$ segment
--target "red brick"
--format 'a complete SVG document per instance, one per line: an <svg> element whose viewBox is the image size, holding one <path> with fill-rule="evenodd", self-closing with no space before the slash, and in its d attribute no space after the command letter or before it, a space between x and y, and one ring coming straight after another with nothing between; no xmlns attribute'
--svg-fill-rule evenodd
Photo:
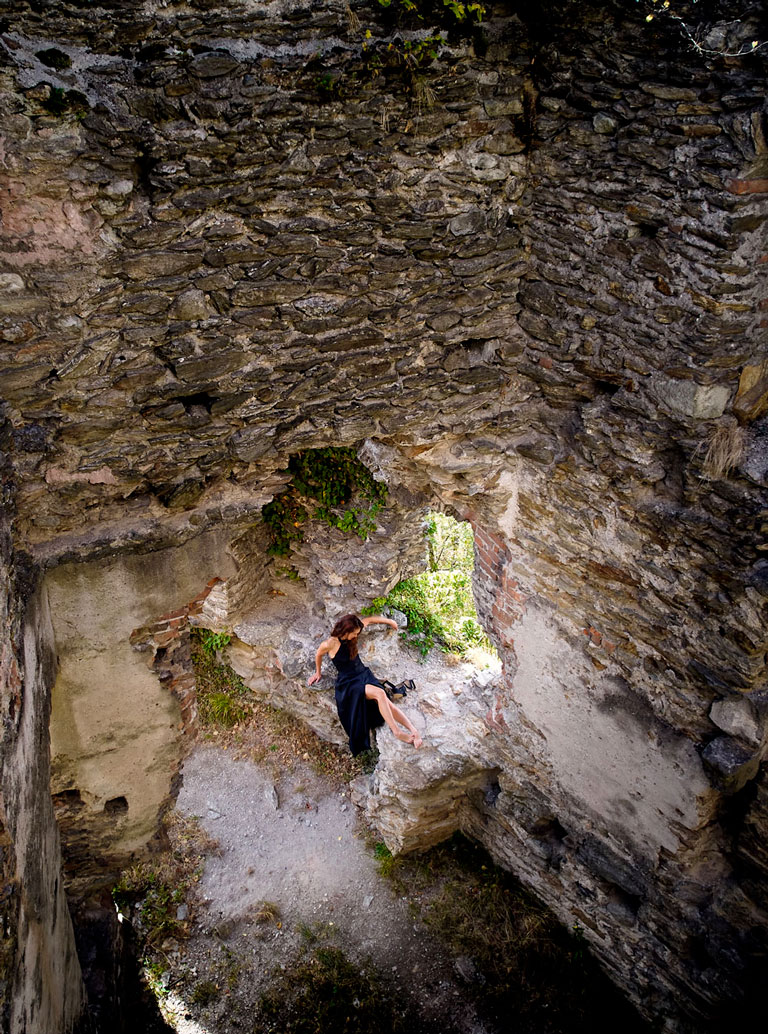
<svg viewBox="0 0 768 1034"><path fill-rule="evenodd" d="M187 608L186 607L164 614L157 619L158 623L163 622L168 622L182 617L186 617L187 613Z"/></svg>
<svg viewBox="0 0 768 1034"><path fill-rule="evenodd" d="M734 179L729 181L727 185L729 192L740 195L744 194L763 193L768 193L768 178L755 178L751 179Z"/></svg>
<svg viewBox="0 0 768 1034"><path fill-rule="evenodd" d="M158 648L163 648L178 638L178 633L166 628L165 630L155 633L152 637L153 645Z"/></svg>

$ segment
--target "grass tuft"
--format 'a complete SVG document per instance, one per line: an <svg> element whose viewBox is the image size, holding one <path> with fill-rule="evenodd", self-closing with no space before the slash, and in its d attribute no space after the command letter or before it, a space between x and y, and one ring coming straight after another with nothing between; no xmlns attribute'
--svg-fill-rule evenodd
<svg viewBox="0 0 768 1034"><path fill-rule="evenodd" d="M386 845L383 841L377 841L373 847L373 852L380 875L386 878L392 877L397 868L397 862Z"/></svg>
<svg viewBox="0 0 768 1034"><path fill-rule="evenodd" d="M745 436L744 429L736 423L718 423L713 429L702 464L702 471L705 477L714 480L720 479L740 465L744 458L745 448Z"/></svg>
<svg viewBox="0 0 768 1034"><path fill-rule="evenodd" d="M178 907L186 902L189 914L193 887L201 877L206 856L218 850L218 843L201 828L197 819L172 812L164 821L162 832L169 845L168 850L146 861L137 863L125 870L112 892L115 904L119 911L133 919L145 949L159 949L167 939L181 940L189 933L189 918L182 920L177 918Z"/></svg>
<svg viewBox="0 0 768 1034"><path fill-rule="evenodd" d="M220 994L220 989L217 984L210 980L204 980L197 983L190 994L190 1001L195 1004L205 1006L216 1000Z"/></svg>
<svg viewBox="0 0 768 1034"><path fill-rule="evenodd" d="M252 694L232 668L226 665L217 663L217 651L230 642L231 637L225 633L215 633L203 628L192 628L190 634L192 660L196 678L198 711L201 724L206 727L229 729L245 721L251 713L250 700Z"/></svg>
<svg viewBox="0 0 768 1034"><path fill-rule="evenodd" d="M272 987L262 995L258 1004L256 1030L267 1032L283 1032L289 1030L294 1034L328 1034L332 1031L342 1031L346 1034L391 1034L401 1029L382 988L378 976L370 963L358 966L349 959L343 950L334 945L310 942L301 948L293 964L284 971L278 971Z"/></svg>
<svg viewBox="0 0 768 1034"><path fill-rule="evenodd" d="M271 901L263 900L252 908L249 912L256 923L264 924L269 923L277 924L281 916L281 910L279 905Z"/></svg>

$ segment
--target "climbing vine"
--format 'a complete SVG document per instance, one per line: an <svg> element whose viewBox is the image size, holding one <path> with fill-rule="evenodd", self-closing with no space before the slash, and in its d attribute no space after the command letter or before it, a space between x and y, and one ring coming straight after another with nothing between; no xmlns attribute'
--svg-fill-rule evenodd
<svg viewBox="0 0 768 1034"><path fill-rule="evenodd" d="M474 17L477 21L481 21L486 9L484 5L476 2L468 3L456 2L456 0L442 0L442 5L460 22ZM378 0L379 5L384 8L394 7L420 18L424 18L424 12L428 5L421 0Z"/></svg>
<svg viewBox="0 0 768 1034"><path fill-rule="evenodd" d="M439 57L441 49L447 41L443 31L450 38L473 37L476 47L481 46L481 24L486 11L485 5L474 0L378 0L386 27L384 35L376 35L371 26L364 26L351 7L347 6L347 18L350 34L361 38L362 78L374 78L383 73L393 77L400 77L419 109L433 107L435 96L425 77L425 70ZM348 75L318 65L323 56L318 52L306 66L316 71L314 84L321 101L342 96L359 83L357 70Z"/></svg>
<svg viewBox="0 0 768 1034"><path fill-rule="evenodd" d="M376 525L375 520L386 499L387 491L385 484L374 479L370 471L358 460L355 449L343 447L305 450L291 456L287 470L293 477L287 489L262 509L262 517L269 531L271 542L269 551L272 555L285 556L290 552L291 542L303 540L304 526L309 519L316 518L344 532L352 532L365 540Z"/></svg>
<svg viewBox="0 0 768 1034"><path fill-rule="evenodd" d="M705 24L691 24L678 0L635 0L636 4L641 2L647 11L645 21L649 22L666 18L676 23L688 46L702 55L732 58L739 58L763 49L768 45L768 40L753 39L730 49L725 44L714 47L706 45L707 32L714 26ZM732 11L734 20L739 20L740 16L737 11ZM696 4L698 0L692 0L692 4ZM694 13L692 7L688 13Z"/></svg>

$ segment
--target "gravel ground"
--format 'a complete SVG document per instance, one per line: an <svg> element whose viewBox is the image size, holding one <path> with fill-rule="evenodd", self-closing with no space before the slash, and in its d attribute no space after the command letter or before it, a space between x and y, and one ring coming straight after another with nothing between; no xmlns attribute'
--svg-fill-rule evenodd
<svg viewBox="0 0 768 1034"><path fill-rule="evenodd" d="M168 957L166 1012L171 1010L179 1034L233 1034L254 1029L254 1007L276 973L288 967L311 932L341 947L355 963L371 960L398 1012L407 1015L413 1030L446 1034L493 1034L478 1018L454 959L409 912L407 900L393 895L389 882L379 874L366 834L347 792L300 761L274 778L272 766L236 759L230 751L204 743L186 760L177 808L182 814L198 816L201 826L220 843L221 853L208 859L200 882L190 938Z"/></svg>

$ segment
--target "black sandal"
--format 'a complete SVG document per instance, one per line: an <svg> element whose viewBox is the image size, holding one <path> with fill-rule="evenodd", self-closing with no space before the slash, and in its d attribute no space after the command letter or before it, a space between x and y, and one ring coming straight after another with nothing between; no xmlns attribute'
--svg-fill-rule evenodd
<svg viewBox="0 0 768 1034"><path fill-rule="evenodd" d="M390 700L401 700L406 696L408 691L415 691L415 683L412 679L408 679L397 685L395 685L388 680L383 680L382 685Z"/></svg>

